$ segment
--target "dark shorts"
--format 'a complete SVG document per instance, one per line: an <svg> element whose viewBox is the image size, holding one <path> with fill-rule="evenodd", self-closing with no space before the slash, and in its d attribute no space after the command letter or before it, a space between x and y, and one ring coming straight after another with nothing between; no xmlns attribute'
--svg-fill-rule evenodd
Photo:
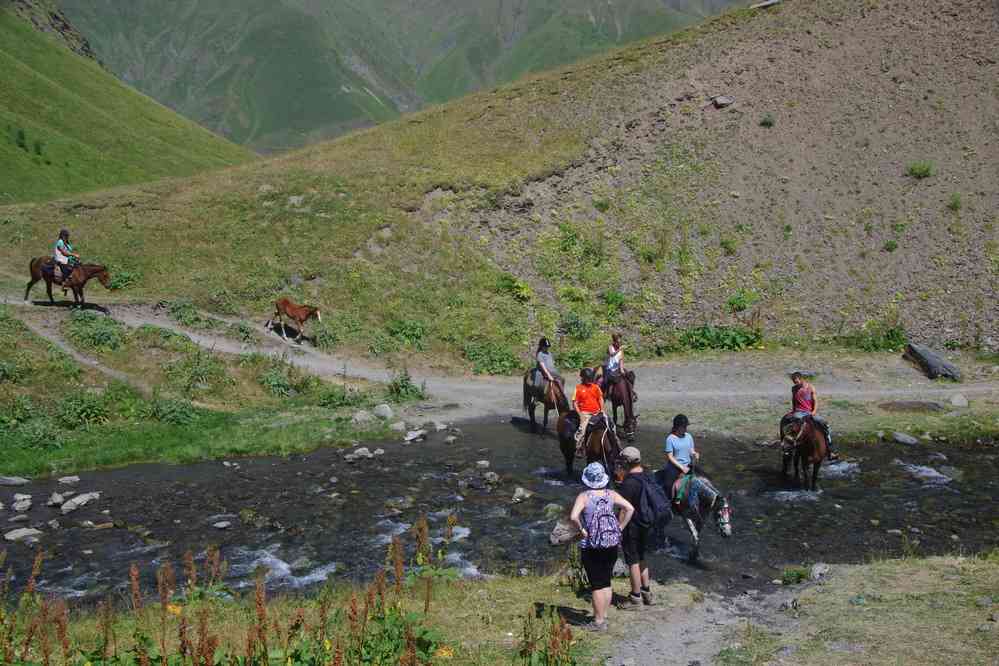
<svg viewBox="0 0 999 666"><path fill-rule="evenodd" d="M652 542L651 535L651 528L638 525L630 522L622 534L622 541L621 545L624 557L625 563L629 566L640 563L645 560L646 553L648 550L648 545Z"/></svg>
<svg viewBox="0 0 999 666"><path fill-rule="evenodd" d="M590 585L591 591L598 590L611 587L611 583L613 568L618 556L618 547L601 549L585 548L580 549L582 563L587 575Z"/></svg>

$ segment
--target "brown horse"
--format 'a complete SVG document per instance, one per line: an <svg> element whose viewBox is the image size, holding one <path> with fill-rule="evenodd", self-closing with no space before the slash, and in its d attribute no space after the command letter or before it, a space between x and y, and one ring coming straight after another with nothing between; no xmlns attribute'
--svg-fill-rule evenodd
<svg viewBox="0 0 999 666"><path fill-rule="evenodd" d="M106 266L97 264L78 264L72 271L68 279L63 280L62 286L73 291L75 305L85 305L84 288L89 279L97 278L105 288L110 288L110 277ZM30 291L37 282L44 279L46 283L47 294L51 303L55 303L52 292L54 262L51 257L38 257L31 260L29 267L30 280L27 284L24 299L28 300Z"/></svg>
<svg viewBox="0 0 999 666"><path fill-rule="evenodd" d="M275 320L279 322L282 339L287 340L284 318L288 318L295 322L298 328L298 334L294 341L301 342L304 335L305 323L310 319L315 318L318 322L322 322L319 308L295 303L287 298L280 298L275 303L275 312L265 324L265 329L270 330Z"/></svg>
<svg viewBox="0 0 999 666"><path fill-rule="evenodd" d="M795 482L801 484L801 478L800 474L804 474L804 486L815 492L817 488L818 473L822 462L826 457L828 452L828 443L822 431L808 418L801 419L790 419L783 423L781 428L782 440L782 474L786 478L788 474L788 466L793 463L795 474ZM809 464L812 468L809 475Z"/></svg>
<svg viewBox="0 0 999 666"><path fill-rule="evenodd" d="M620 454L620 447L616 433L608 428L607 418L603 418L603 422L592 427L584 442L584 447L586 463L601 462L609 474L613 472L615 464ZM578 415L574 410L560 416L557 423L557 428L560 444L560 448L565 460L567 477L571 478L573 474L573 464L576 449L575 436L578 426Z"/></svg>
<svg viewBox="0 0 999 666"><path fill-rule="evenodd" d="M570 406L562 386L557 382L546 382L544 391L540 390L532 381L532 375L537 370L530 370L525 373L523 380L523 409L529 413L532 432L537 432L537 426L535 414L536 405L541 402L544 406L544 418L541 432L543 436L547 428L550 410L555 410L558 418L570 411Z"/></svg>
<svg viewBox="0 0 999 666"><path fill-rule="evenodd" d="M611 400L613 417L615 426L619 426L618 417L618 410L623 406L625 419L623 429L624 435L629 441L633 441L637 432L638 422L634 410L634 393L633 389L634 373L629 371L626 376L619 376L616 381L606 380L607 389L604 395Z"/></svg>

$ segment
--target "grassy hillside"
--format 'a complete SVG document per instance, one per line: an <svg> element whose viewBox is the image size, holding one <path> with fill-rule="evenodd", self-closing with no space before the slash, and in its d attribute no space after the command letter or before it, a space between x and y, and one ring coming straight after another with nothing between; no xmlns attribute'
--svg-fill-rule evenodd
<svg viewBox="0 0 999 666"><path fill-rule="evenodd" d="M188 175L201 170L225 166L249 160L251 153L209 132L125 86L91 59L77 55L48 35L43 35L15 14L10 6L0 3L0 164L4 165L0 185L0 203L46 199L70 193L150 180L158 177Z"/></svg>
<svg viewBox="0 0 999 666"><path fill-rule="evenodd" d="M60 4L90 38L102 59L125 81L186 115L242 144L266 151L296 147L361 126L381 122L429 103L445 101L528 72L566 63L620 44L678 28L734 3L730 0L632 0L614 5L594 0L476 0L393 0L279 1L183 0L171 3L142 0L124 5L114 0L61 0Z"/></svg>
<svg viewBox="0 0 999 666"><path fill-rule="evenodd" d="M135 296L155 298L184 295L211 309L262 314L280 294L322 305L342 346L379 357L419 355L489 371L516 370L539 334L555 335L561 362L570 367L597 360L610 330L626 330L633 353L666 354L679 349L757 345L756 327L768 341L834 341L869 348L898 348L900 332L939 344L994 347L999 331L997 308L999 165L999 88L981 82L999 80L994 34L977 18L996 11L986 0L962 0L952 12L912 0L861 6L845 1L792 0L766 12L739 11L670 37L627 48L276 159L214 174L86 197L76 209L65 204L0 208L0 256L18 266L47 245L56 224L70 225L86 254L132 272ZM736 103L716 110L710 97L731 94Z"/></svg>

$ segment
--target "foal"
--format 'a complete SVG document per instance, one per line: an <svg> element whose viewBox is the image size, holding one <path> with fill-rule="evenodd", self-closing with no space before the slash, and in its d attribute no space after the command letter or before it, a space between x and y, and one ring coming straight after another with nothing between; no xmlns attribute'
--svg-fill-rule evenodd
<svg viewBox="0 0 999 666"><path fill-rule="evenodd" d="M314 317L317 321L321 322L320 310L316 307L297 304L287 298L281 298L275 302L275 312L265 325L266 329L270 330L275 319L281 324L281 334L283 339L287 340L284 320L285 316L296 323L298 330L298 335L294 341L300 342L304 334L305 322Z"/></svg>

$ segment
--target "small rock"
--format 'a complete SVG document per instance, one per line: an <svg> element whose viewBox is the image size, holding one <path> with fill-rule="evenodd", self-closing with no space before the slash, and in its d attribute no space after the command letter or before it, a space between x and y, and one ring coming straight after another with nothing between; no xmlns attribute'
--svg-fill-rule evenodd
<svg viewBox="0 0 999 666"><path fill-rule="evenodd" d="M404 438L404 442L413 442L425 440L427 435L427 431L423 429L418 429L411 431L407 432Z"/></svg>
<svg viewBox="0 0 999 666"><path fill-rule="evenodd" d="M776 652L775 656L779 658L785 658L790 657L796 653L798 649L797 646L784 646Z"/></svg>
<svg viewBox="0 0 999 666"><path fill-rule="evenodd" d="M288 197L288 203L290 206L299 207L303 205L305 200L305 195L296 195Z"/></svg>
<svg viewBox="0 0 999 666"><path fill-rule="evenodd" d="M230 527L233 524L229 521L218 521L220 522L213 523L212 526L213 527L220 530L224 530Z"/></svg>
<svg viewBox="0 0 999 666"><path fill-rule="evenodd" d="M61 511L64 515L68 514L89 503L100 498L101 493L97 492L91 492L78 495L66 501L61 507Z"/></svg>
<svg viewBox="0 0 999 666"><path fill-rule="evenodd" d="M527 568L520 568L518 571L518 575L522 577L525 577L529 575L529 572Z"/></svg>
<svg viewBox="0 0 999 666"><path fill-rule="evenodd" d="M81 553L88 556L93 555L94 550L86 549L84 550L82 550Z"/></svg>
<svg viewBox="0 0 999 666"><path fill-rule="evenodd" d="M711 100L714 106L719 109L728 107L735 103L735 99L733 97L725 95L720 95L712 98Z"/></svg>
<svg viewBox="0 0 999 666"><path fill-rule="evenodd" d="M28 501L32 499L32 495L26 494L15 493L13 497L14 501L17 502L24 501Z"/></svg>
<svg viewBox="0 0 999 666"><path fill-rule="evenodd" d="M886 531L887 534L895 536L902 536L902 531L899 529L890 529Z"/></svg>
<svg viewBox="0 0 999 666"><path fill-rule="evenodd" d="M0 476L0 486L19 486L27 484L31 482L27 479L20 477Z"/></svg>
<svg viewBox="0 0 999 666"><path fill-rule="evenodd" d="M28 539L40 537L44 534L39 530L31 528L19 528L6 533L4 537L7 541L14 542L23 541Z"/></svg>
<svg viewBox="0 0 999 666"><path fill-rule="evenodd" d="M904 433L898 432L892 432L892 438L894 442L906 445L915 445L919 443L918 439L910 435Z"/></svg>
<svg viewBox="0 0 999 666"><path fill-rule="evenodd" d="M996 624L992 622L987 622L978 626L978 631L982 633L986 633L991 632L995 630Z"/></svg>
<svg viewBox="0 0 999 666"><path fill-rule="evenodd" d="M453 444L457 442L457 437L453 435L448 435L450 436L445 437L444 442L446 444Z"/></svg>
<svg viewBox="0 0 999 666"><path fill-rule="evenodd" d="M372 452L373 456L381 456L385 454L385 450L381 448L377 448Z"/></svg>
<svg viewBox="0 0 999 666"><path fill-rule="evenodd" d="M54 530L57 530L61 528L61 525L58 519L52 519L47 523L50 528Z"/></svg>
<svg viewBox="0 0 999 666"><path fill-rule="evenodd" d="M366 447L360 447L352 452L352 454L348 454L355 459L365 458L366 459L370 459L374 457L374 454Z"/></svg>
<svg viewBox="0 0 999 666"><path fill-rule="evenodd" d="M357 410L352 417L352 424L359 424L368 423L374 420L374 417L371 413L364 410Z"/></svg>
<svg viewBox="0 0 999 666"><path fill-rule="evenodd" d="M780 579L772 579L771 582L772 584L777 585L783 585L783 581Z"/></svg>
<svg viewBox="0 0 999 666"><path fill-rule="evenodd" d="M514 503L518 503L528 499L533 496L533 493L522 487L516 487L513 495L512 500Z"/></svg>
<svg viewBox="0 0 999 666"><path fill-rule="evenodd" d="M951 405L957 408L964 408L969 406L969 402L967 398L962 394L956 394L951 398L950 403Z"/></svg>
<svg viewBox="0 0 999 666"><path fill-rule="evenodd" d="M959 535L955 534L951 534L950 537L951 540L957 542L955 541L960 541L960 539Z"/></svg>
<svg viewBox="0 0 999 666"><path fill-rule="evenodd" d="M830 571L830 568L828 564L821 562L816 562L811 568L809 576L810 580L815 581L820 580L828 575Z"/></svg>
<svg viewBox="0 0 999 666"><path fill-rule="evenodd" d="M945 462L948 460L947 456L942 453L938 452L933 452L928 455L928 460L932 462Z"/></svg>
<svg viewBox="0 0 999 666"><path fill-rule="evenodd" d="M554 519L558 518L563 514L563 508L560 504L550 503L545 506L543 510L544 514L547 519Z"/></svg>
<svg viewBox="0 0 999 666"><path fill-rule="evenodd" d="M490 462L487 460L481 460L476 462L476 467L481 470L482 469L488 469L490 466Z"/></svg>
<svg viewBox="0 0 999 666"><path fill-rule="evenodd" d="M993 600L990 596L980 596L975 599L975 604L980 608L988 608L992 606Z"/></svg>
<svg viewBox="0 0 999 666"><path fill-rule="evenodd" d="M338 477L334 476L333 476L328 479L328 483L332 485L332 484L336 484L338 481Z"/></svg>
<svg viewBox="0 0 999 666"><path fill-rule="evenodd" d="M24 514L19 514L21 515L16 515L8 520L9 523L24 523L29 521L29 517Z"/></svg>
<svg viewBox="0 0 999 666"><path fill-rule="evenodd" d="M391 407L387 404L380 404L373 408L374 415L385 420L389 420L393 418L394 413Z"/></svg>
<svg viewBox="0 0 999 666"><path fill-rule="evenodd" d="M28 511L32 507L32 503L31 499L23 499L25 500L16 501L12 506L12 510L18 513L24 513Z"/></svg>
<svg viewBox="0 0 999 666"><path fill-rule="evenodd" d="M64 503L65 499L60 493L53 492L48 501L47 502L47 506L51 507L55 507L60 506Z"/></svg>
<svg viewBox="0 0 999 666"><path fill-rule="evenodd" d="M500 478L498 474L494 472L490 471L484 474L483 477L485 482L490 485L495 485L500 482Z"/></svg>
<svg viewBox="0 0 999 666"><path fill-rule="evenodd" d="M389 426L391 431L400 432L404 432L408 429L406 423L402 421L397 422L393 423Z"/></svg>
<svg viewBox="0 0 999 666"><path fill-rule="evenodd" d="M434 421L433 424L434 429L438 432L442 432L448 429L448 425L440 421Z"/></svg>
<svg viewBox="0 0 999 666"><path fill-rule="evenodd" d="M80 481L80 476L67 476L59 478L58 482L63 485L77 485Z"/></svg>

